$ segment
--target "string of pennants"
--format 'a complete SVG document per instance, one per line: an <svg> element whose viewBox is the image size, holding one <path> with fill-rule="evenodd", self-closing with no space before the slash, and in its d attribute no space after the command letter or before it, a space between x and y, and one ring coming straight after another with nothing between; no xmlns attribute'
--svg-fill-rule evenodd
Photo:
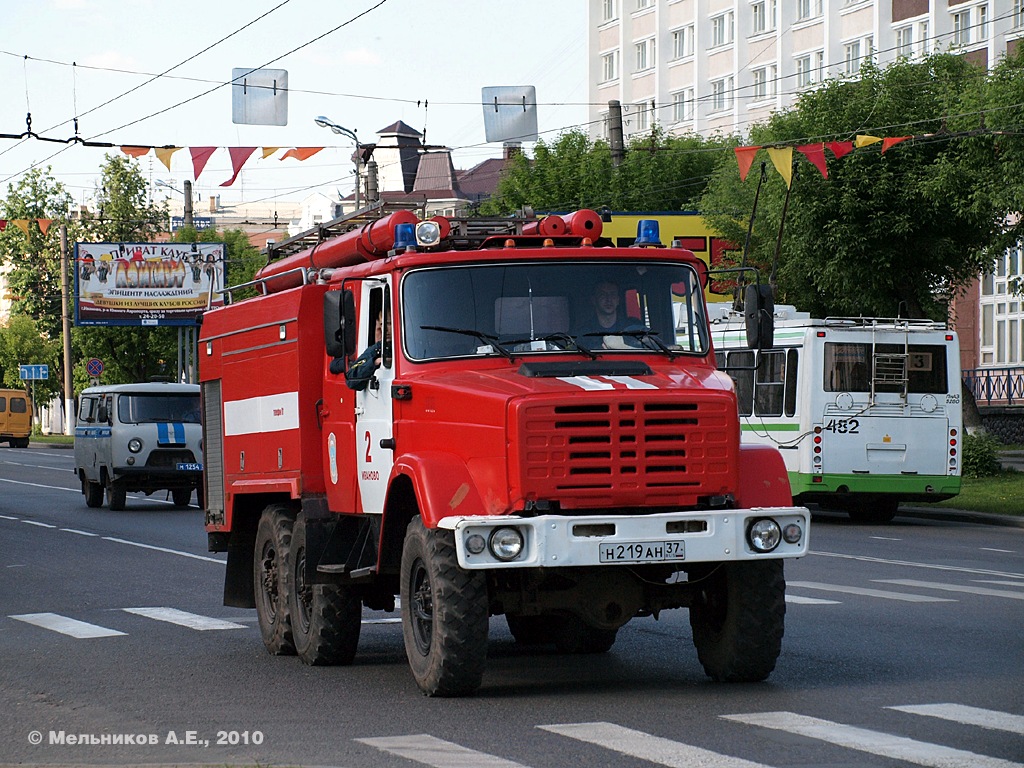
<svg viewBox="0 0 1024 768"><path fill-rule="evenodd" d="M227 147L232 166L233 175L219 186L232 186L245 163L258 149L262 149L262 156L265 160L283 147ZM170 172L171 157L184 147L156 147L123 145L119 149L125 154L136 159L152 151ZM211 156L220 147L209 146L205 147L188 147L192 161L195 181L199 178ZM282 160L293 158L303 161L311 157L326 147L295 147L288 150L278 159Z"/></svg>
<svg viewBox="0 0 1024 768"><path fill-rule="evenodd" d="M45 237L54 219L46 219L38 218L36 219L0 219L0 232L3 232L10 223L22 230L26 237L29 235L29 225L31 221L35 221L41 233Z"/></svg>
<svg viewBox="0 0 1024 768"><path fill-rule="evenodd" d="M793 167L792 162L794 149L801 153L817 168L824 178L828 178L825 150L829 149L837 160L849 154L854 148L861 148L878 143L882 144L881 150L883 154L894 145L916 137L912 136L889 137L887 138L868 135L857 135L853 141L844 141L822 142L797 146L776 147L748 146L734 148L739 167L741 181L745 181L757 153L761 148L766 150L773 165L786 182L787 189L791 186Z"/></svg>

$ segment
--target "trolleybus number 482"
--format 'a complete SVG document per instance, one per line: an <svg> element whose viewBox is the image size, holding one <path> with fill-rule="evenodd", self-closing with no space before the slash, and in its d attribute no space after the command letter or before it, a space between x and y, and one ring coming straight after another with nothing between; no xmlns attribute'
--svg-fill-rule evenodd
<svg viewBox="0 0 1024 768"><path fill-rule="evenodd" d="M859 420L855 419L832 419L821 429L838 434L859 434Z"/></svg>

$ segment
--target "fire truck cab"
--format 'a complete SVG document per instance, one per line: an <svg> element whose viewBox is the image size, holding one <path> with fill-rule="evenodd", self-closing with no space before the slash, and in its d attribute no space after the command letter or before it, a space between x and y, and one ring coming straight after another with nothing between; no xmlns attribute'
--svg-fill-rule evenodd
<svg viewBox="0 0 1024 768"><path fill-rule="evenodd" d="M688 608L699 660L710 678L731 681L764 680L780 654L785 609L783 561L807 553L809 512L793 505L784 463L771 447L742 446L732 379L716 369L703 294L708 270L691 252L659 243L656 227L641 227L634 247L608 247L600 240L601 218L591 210L541 219L419 219L411 211L377 210L285 242L253 284L261 294L205 313L199 343L204 416L206 525L211 550L228 552L225 604L256 608L264 643L272 654L296 653L308 664L351 664L357 650L362 609L393 610L400 595L404 642L414 679L427 695L463 695L482 684L490 616L503 615L517 643L552 643L565 653L609 651L624 623L671 608ZM346 376L360 353L378 343L366 364L374 371L363 388L352 388Z"/></svg>

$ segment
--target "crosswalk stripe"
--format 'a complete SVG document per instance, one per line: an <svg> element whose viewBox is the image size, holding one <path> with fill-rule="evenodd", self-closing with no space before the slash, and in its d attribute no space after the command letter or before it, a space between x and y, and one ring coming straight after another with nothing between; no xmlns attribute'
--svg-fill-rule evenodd
<svg viewBox="0 0 1024 768"><path fill-rule="evenodd" d="M856 587L814 582L795 581L787 583L787 587L793 587L829 591L910 602L924 603L931 602L957 602L950 599L928 596Z"/></svg>
<svg viewBox="0 0 1024 768"><path fill-rule="evenodd" d="M33 614L11 615L10 618L80 639L120 636L127 634L119 631L80 621L53 613L37 613Z"/></svg>
<svg viewBox="0 0 1024 768"><path fill-rule="evenodd" d="M811 605L830 604L837 605L842 603L839 601L787 594L785 599L787 603L796 604L807 604Z"/></svg>
<svg viewBox="0 0 1024 768"><path fill-rule="evenodd" d="M903 712L937 718L963 724L1024 735L1024 716L950 703L940 704L896 706L887 708Z"/></svg>
<svg viewBox="0 0 1024 768"><path fill-rule="evenodd" d="M671 768L765 768L764 764L754 762L713 752L694 746L605 722L537 726L541 729L583 742L597 745L617 752Z"/></svg>
<svg viewBox="0 0 1024 768"><path fill-rule="evenodd" d="M355 741L371 746L383 751L436 768L526 768L522 764L492 755L474 750L424 734L416 735L354 739Z"/></svg>
<svg viewBox="0 0 1024 768"><path fill-rule="evenodd" d="M723 715L724 719L797 734L847 748L887 758L900 760L931 768L948 768L961 765L973 768L1022 768L1023 764L893 735L782 711L731 715Z"/></svg>
<svg viewBox="0 0 1024 768"><path fill-rule="evenodd" d="M170 623L201 631L211 630L246 629L244 625L225 620L190 613L176 609L163 607L143 607L141 608L126 608L121 610L129 613L142 616L156 620Z"/></svg>
<svg viewBox="0 0 1024 768"><path fill-rule="evenodd" d="M922 581L907 579L895 579L891 580L873 580L879 583L925 588L953 592L986 596L1003 597L1020 600L1024 600L1024 591L1017 592L979 587Z"/></svg>

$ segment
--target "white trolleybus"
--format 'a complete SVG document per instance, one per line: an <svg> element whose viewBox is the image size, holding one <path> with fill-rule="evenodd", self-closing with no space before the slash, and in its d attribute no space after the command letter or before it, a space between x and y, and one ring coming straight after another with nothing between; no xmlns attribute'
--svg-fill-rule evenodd
<svg viewBox="0 0 1024 768"><path fill-rule="evenodd" d="M941 501L959 494L961 483L962 414L958 336L942 324L926 320L863 318L811 319L808 314L783 305L775 307L775 348L756 352L747 347L742 314L725 305L710 306L716 362L735 379L744 441L777 446L784 456L795 501L802 503L815 502L845 510L859 522L890 522L902 501Z"/></svg>

